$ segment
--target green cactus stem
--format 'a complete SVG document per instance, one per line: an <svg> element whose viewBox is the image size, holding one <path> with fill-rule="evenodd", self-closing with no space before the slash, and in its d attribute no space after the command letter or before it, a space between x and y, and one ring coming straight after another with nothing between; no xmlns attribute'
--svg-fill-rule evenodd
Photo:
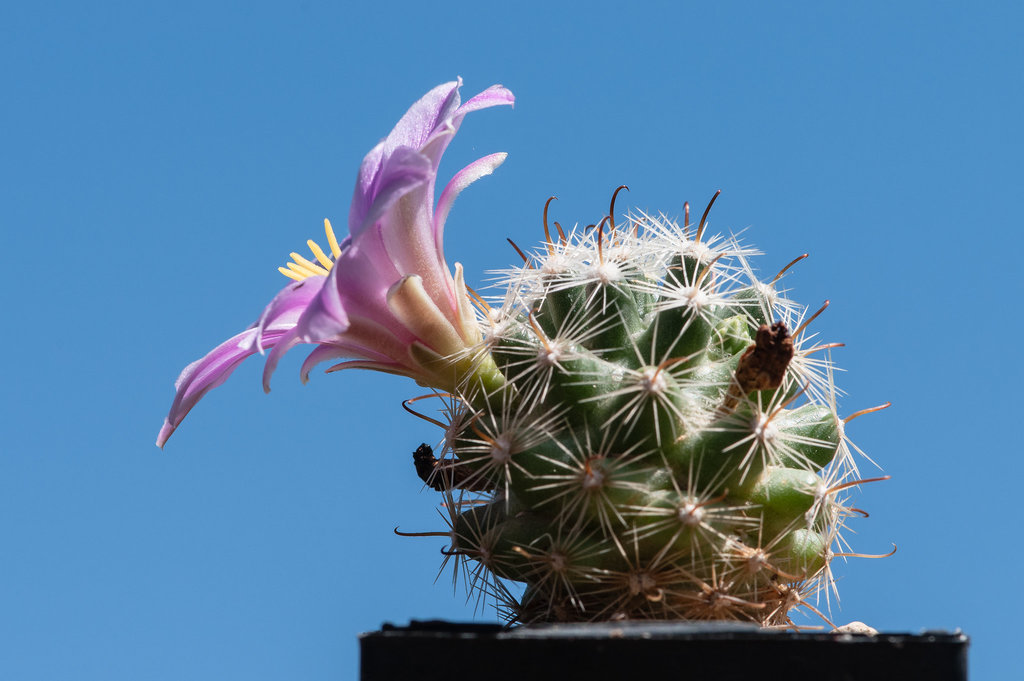
<svg viewBox="0 0 1024 681"><path fill-rule="evenodd" d="M648 618L745 620L768 626L791 625L792 608L816 609L807 598L834 587L829 563L843 545L840 532L858 511L850 506L849 493L860 480L837 406L829 344L817 344L805 330L813 317L776 287L791 264L766 284L758 280L749 261L755 252L732 238L706 236L708 210L696 228L658 216L638 214L617 225L610 213L594 227L551 236L544 207L545 242L536 252L520 254L525 264L502 273L506 290L499 303L480 302L484 339L479 350L499 378L462 384L449 400L440 459L424 444L413 457L420 477L442 496L450 519L448 555L466 563L472 588L497 598L517 621L577 621ZM513 599L507 581L525 583L524 596Z"/></svg>

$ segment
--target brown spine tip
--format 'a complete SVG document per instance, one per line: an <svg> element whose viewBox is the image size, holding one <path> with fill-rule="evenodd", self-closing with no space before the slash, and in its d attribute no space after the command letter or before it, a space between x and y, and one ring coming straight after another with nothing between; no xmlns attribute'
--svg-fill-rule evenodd
<svg viewBox="0 0 1024 681"><path fill-rule="evenodd" d="M549 255L552 251L552 242L550 232L548 225L548 212L550 203L554 200L558 200L556 196L550 196L547 200L544 206L543 213L543 220L545 240L548 247Z"/></svg>
<svg viewBox="0 0 1024 681"><path fill-rule="evenodd" d="M533 269L533 265L528 257L518 246L511 238L507 238L508 242L523 260L525 265L529 269Z"/></svg>
<svg viewBox="0 0 1024 681"><path fill-rule="evenodd" d="M610 221L610 227L613 232L616 228L614 218L614 214L616 198L619 192L624 189L630 191L627 185L620 185L614 190L610 203L609 213Z"/></svg>
<svg viewBox="0 0 1024 681"><path fill-rule="evenodd" d="M785 273L788 270L793 266L802 260L808 257L810 255L808 253L804 253L793 260L780 270L775 276L770 283L773 284L779 280Z"/></svg>
<svg viewBox="0 0 1024 681"><path fill-rule="evenodd" d="M695 240L698 244L701 240L706 223L707 218L715 201L721 193L721 190L717 190L709 202L702 216L698 225Z"/></svg>
<svg viewBox="0 0 1024 681"><path fill-rule="evenodd" d="M792 335L795 337L800 335L811 322L812 322L827 309L830 304L830 300L826 299L821 307L809 318L800 325Z"/></svg>
<svg viewBox="0 0 1024 681"><path fill-rule="evenodd" d="M567 238L565 233L562 227L558 221L554 221L553 223L559 235L560 242L563 246L567 242Z"/></svg>
<svg viewBox="0 0 1024 681"><path fill-rule="evenodd" d="M873 407L861 410L852 414L842 420L845 425L854 419L865 414L877 412L889 408L892 403L887 401L886 403Z"/></svg>

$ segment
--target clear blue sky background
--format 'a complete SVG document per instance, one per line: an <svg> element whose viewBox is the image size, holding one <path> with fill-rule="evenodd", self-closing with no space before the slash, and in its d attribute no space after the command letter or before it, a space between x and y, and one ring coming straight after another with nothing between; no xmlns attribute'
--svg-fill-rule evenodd
<svg viewBox="0 0 1024 681"><path fill-rule="evenodd" d="M470 116L441 168L443 178L485 152L509 151L506 166L462 195L449 220L446 246L479 286L489 270L517 261L504 237L529 245L541 237L541 207L550 193L561 197L552 209L562 223L599 219L616 184L631 185L620 206L679 213L684 199L700 205L719 188L712 229L740 230L767 254L757 264L768 274L806 250L811 255L788 280L798 301L833 305L815 325L827 340L842 341L843 414L891 399L891 410L853 422L850 434L894 479L865 488L857 501L873 515L855 523L857 549L897 556L842 565L840 621L862 620L887 631L961 627L971 635L974 678L1006 678L1019 658L1021 473L1021 219L1024 44L1019 3L878 2L826 3L560 3L362 3L353 6L309 0L301 3L6 3L0 11L0 242L4 259L0 452L0 679L340 679L357 675L357 633L413 618L470 619L474 612L437 572L443 540L395 538L391 529L438 529L434 495L420 490L409 452L438 434L399 406L421 390L407 380L355 371L298 382L299 352L284 361L269 397L260 390L258 361L244 367L200 404L162 453L153 444L180 368L252 321L283 281L275 268L330 218L344 226L357 164L414 100L433 85L462 75L467 96L499 81L516 92L517 106Z"/></svg>

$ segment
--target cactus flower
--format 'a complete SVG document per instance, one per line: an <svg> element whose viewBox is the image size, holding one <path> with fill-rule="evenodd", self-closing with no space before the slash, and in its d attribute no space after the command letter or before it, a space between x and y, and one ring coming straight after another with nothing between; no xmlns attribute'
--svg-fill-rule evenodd
<svg viewBox="0 0 1024 681"><path fill-rule="evenodd" d="M409 376L423 384L445 389L475 378L485 387L503 379L487 356L479 357L480 334L458 263L453 278L443 255L443 226L456 197L467 185L489 174L506 159L503 153L488 155L466 166L447 183L434 207L435 181L442 154L468 113L493 106L514 104L512 92L496 84L462 104L459 95L461 80L437 86L415 103L387 136L366 155L360 167L349 213L349 237L339 243L329 221L324 222L329 254L309 240L313 261L295 253L282 273L294 280L281 290L266 307L257 322L185 368L175 384L176 395L156 442L161 448L189 411L208 391L224 382L244 359L270 348L263 376L264 390L269 390L269 379L282 355L299 343L316 344L300 370L304 382L314 365L327 360L348 359L328 370L361 367Z"/></svg>

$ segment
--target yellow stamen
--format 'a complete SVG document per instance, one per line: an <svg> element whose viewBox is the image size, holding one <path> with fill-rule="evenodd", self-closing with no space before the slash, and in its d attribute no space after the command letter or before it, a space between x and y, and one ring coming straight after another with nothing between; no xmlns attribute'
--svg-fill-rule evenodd
<svg viewBox="0 0 1024 681"><path fill-rule="evenodd" d="M312 262L295 252L292 252L290 255L296 263L309 270L314 274L323 275L327 275L329 271L324 269Z"/></svg>
<svg viewBox="0 0 1024 681"><path fill-rule="evenodd" d="M288 268L297 274L304 278L314 276L315 273L304 267L294 262L288 262L286 264Z"/></svg>
<svg viewBox="0 0 1024 681"><path fill-rule="evenodd" d="M297 281L301 281L306 278L306 277L284 267L278 267L279 272L285 276Z"/></svg>
<svg viewBox="0 0 1024 681"><path fill-rule="evenodd" d="M312 240L308 240L307 244L316 259L322 266L328 270L334 265L317 243Z"/></svg>
<svg viewBox="0 0 1024 681"><path fill-rule="evenodd" d="M341 250L329 219L324 220L325 231L332 253L336 259L341 255Z"/></svg>
<svg viewBox="0 0 1024 681"><path fill-rule="evenodd" d="M278 268L281 273L290 278L299 281L312 276L326 276L332 268L336 259L341 255L342 251L329 220L325 219L324 224L325 232L333 257L327 255L323 249L314 240L308 240L307 245L317 262L312 261L294 252L290 254L294 262L287 263L287 268L283 267Z"/></svg>

